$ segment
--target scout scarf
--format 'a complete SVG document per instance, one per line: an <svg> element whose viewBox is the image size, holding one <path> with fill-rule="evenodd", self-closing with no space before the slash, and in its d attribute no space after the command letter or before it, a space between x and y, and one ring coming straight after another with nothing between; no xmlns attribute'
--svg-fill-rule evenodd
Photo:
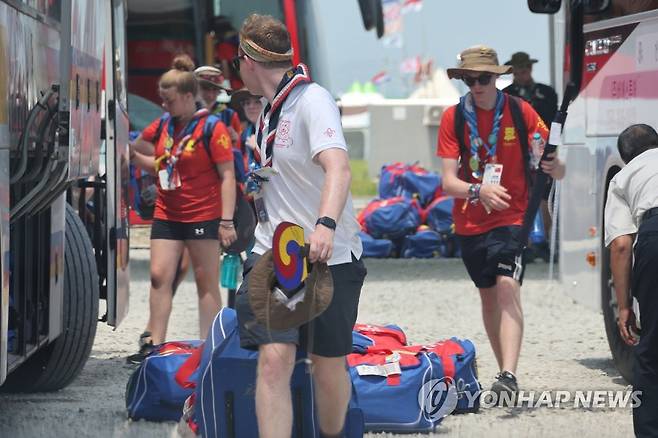
<svg viewBox="0 0 658 438"><path fill-rule="evenodd" d="M494 122L491 134L489 136L486 144L480 136L477 125L477 119L472 94L468 93L460 99L459 107L463 114L469 129L470 151L469 167L472 173L473 178L478 179L482 178L482 169L484 165L480 158L479 151L482 146L486 150L486 156L484 162L490 160L496 162L496 150L498 135L503 114L504 100L504 95L502 91L497 91L494 116Z"/></svg>
<svg viewBox="0 0 658 438"><path fill-rule="evenodd" d="M192 134L200 121L209 115L209 111L203 108L196 111L179 136L180 140L178 142L174 137L174 122L171 118L168 123L166 133L164 153L155 159L155 168L156 172L159 170L161 162L165 161L170 181L173 176L175 166L180 156L184 150L190 150L193 146L194 140ZM175 151L172 151L176 145Z"/></svg>
<svg viewBox="0 0 658 438"><path fill-rule="evenodd" d="M303 84L310 83L311 79L307 68L304 64L300 64L286 72L278 86L272 102L267 104L260 116L258 121L257 142L257 146L254 151L256 161L263 167L272 165L273 146L280 114L283 104L290 93L296 86ZM263 141L263 132L266 119L269 115L268 132L265 141Z"/></svg>

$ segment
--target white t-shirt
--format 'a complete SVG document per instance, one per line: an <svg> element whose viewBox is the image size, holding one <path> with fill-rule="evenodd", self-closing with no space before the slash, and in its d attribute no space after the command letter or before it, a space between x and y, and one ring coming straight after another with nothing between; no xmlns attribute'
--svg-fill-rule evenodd
<svg viewBox="0 0 658 438"><path fill-rule="evenodd" d="M284 102L280 115L273 150L272 168L279 173L263 184L263 197L269 218L268 222L258 224L255 233L256 242L254 252L261 254L271 248L274 231L277 225L285 220L303 226L306 240L314 230L318 218L325 178L324 169L312 160L318 153L331 148L347 149L341 126L340 114L334 100L328 91L314 83L296 86ZM362 253L362 244L358 235L360 228L354 212L351 195L348 195L342 214L337 220L337 227L335 232L333 254L328 264L333 265L351 262L353 253L358 260ZM267 137L268 117L264 121L263 143Z"/></svg>
<svg viewBox="0 0 658 438"><path fill-rule="evenodd" d="M609 246L614 239L622 235L635 234L638 230L640 221L644 212L658 206L658 148L654 148L644 152L633 159L613 177L609 185L607 201L605 207L605 245Z"/></svg>

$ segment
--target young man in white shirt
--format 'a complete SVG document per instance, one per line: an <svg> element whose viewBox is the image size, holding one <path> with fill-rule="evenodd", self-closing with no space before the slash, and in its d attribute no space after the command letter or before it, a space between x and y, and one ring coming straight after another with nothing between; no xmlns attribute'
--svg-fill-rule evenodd
<svg viewBox="0 0 658 438"><path fill-rule="evenodd" d="M347 150L341 127L339 111L330 93L311 81L305 65L293 66L290 39L284 24L271 17L253 14L246 19L240 32L240 48L234 64L246 86L252 94L264 96L268 102L257 124L256 160L262 167L271 166L275 174L261 184L262 203L256 202L259 221L254 252L245 265L245 280L237 294L236 301L242 347L259 349L259 358L256 391L256 407L260 437L289 437L292 429L292 404L289 384L295 362L296 347L303 346L304 329L296 329L275 331L255 322L248 300L248 275L258 256L271 248L274 231L279 222L288 221L302 226L310 246L309 261L329 264L334 284L333 300L327 310L313 320L312 337L309 343L315 385L316 403L321 436L342 437L346 412L351 395L351 383L346 368L345 356L352 350L352 327L356 320L359 296L366 270L361 260L362 248L358 233L359 229L349 192L351 177Z"/></svg>
<svg viewBox="0 0 658 438"><path fill-rule="evenodd" d="M619 314L618 324L621 336L628 345L635 345L633 379L634 390L642 392L640 405L633 408L634 426L635 435L639 437L658 437L658 337L658 259L658 135L652 127L642 124L627 127L618 137L618 150L626 166L614 176L609 185L605 211L605 244L611 248L611 267ZM641 319L641 335L638 343L632 333L638 333L635 314L632 305L632 295L638 300Z"/></svg>

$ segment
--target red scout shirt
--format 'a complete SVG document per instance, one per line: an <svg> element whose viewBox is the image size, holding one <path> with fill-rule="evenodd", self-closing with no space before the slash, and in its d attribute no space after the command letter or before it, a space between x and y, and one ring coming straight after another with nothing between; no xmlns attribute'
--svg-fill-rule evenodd
<svg viewBox="0 0 658 438"><path fill-rule="evenodd" d="M462 235L477 235L501 226L521 225L528 201L528 189L520 142L514 125L509 106L509 97L505 96L505 103L498 138L496 155L498 163L503 165L501 184L511 197L510 207L504 210L487 213L481 203L467 205L464 211L464 204L468 203L468 199L455 199L453 214L456 233ZM438 138L437 155L442 158L460 159L460 147L454 131L455 105L445 111L441 120ZM520 100L522 113L528 132L528 144L531 144L533 133L538 132L546 142L548 135L548 129L542 120L527 102ZM493 128L494 109L484 110L476 107L476 114L480 138L487 139ZM475 182L468 167L469 156L462 156L462 163L467 167L468 177L467 182ZM469 129L465 122L464 140L470 155ZM484 160L486 156L486 149L480 148L480 159ZM460 180L464 177L461 168L457 173Z"/></svg>
<svg viewBox="0 0 658 438"><path fill-rule="evenodd" d="M182 186L174 190L163 190L158 183L158 194L154 214L154 219L191 223L212 220L221 217L221 200L220 181L215 164L233 161L233 156L230 137L224 124L220 122L216 123L210 142L211 157L209 157L203 144L203 129L206 119L204 116L204 120L197 124L191 137L196 140L193 145L182 152L176 164L176 169L180 176ZM160 135L155 146L155 158L164 155L168 129L169 119L164 122ZM142 137L145 141L153 142L159 122L158 118L142 131ZM180 140L180 134L183 127L176 126L174 130L174 137L176 141ZM158 171L166 168L166 160L162 160L159 165ZM172 153L177 150L177 145L173 146Z"/></svg>

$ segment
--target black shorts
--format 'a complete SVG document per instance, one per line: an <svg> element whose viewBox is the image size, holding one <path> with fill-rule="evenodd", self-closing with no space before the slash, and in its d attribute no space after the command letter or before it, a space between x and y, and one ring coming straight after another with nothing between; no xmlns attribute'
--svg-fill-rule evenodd
<svg viewBox="0 0 658 438"><path fill-rule="evenodd" d="M352 330L357 318L358 306L361 289L367 272L362 260L357 260L353 257L351 263L329 266L334 284L334 292L332 300L328 308L314 320L300 328L296 328L284 330L269 330L262 324L255 322L255 318L248 300L248 275L260 255L251 253L244 266L243 282L237 292L235 305L239 323L241 347L256 350L259 345L271 343L293 343L306 349L311 353L325 357L339 357L352 353ZM307 338L312 332L312 339Z"/></svg>
<svg viewBox="0 0 658 438"><path fill-rule="evenodd" d="M219 219L197 222L192 222L188 223L155 219L152 224L150 239L178 240L182 241L187 240L219 240Z"/></svg>
<svg viewBox="0 0 658 438"><path fill-rule="evenodd" d="M477 288L488 288L496 285L496 276L504 276L513 278L522 283L525 267L525 262L522 255L518 255L520 226L502 226L482 234L469 236L458 235L463 260L470 277Z"/></svg>

